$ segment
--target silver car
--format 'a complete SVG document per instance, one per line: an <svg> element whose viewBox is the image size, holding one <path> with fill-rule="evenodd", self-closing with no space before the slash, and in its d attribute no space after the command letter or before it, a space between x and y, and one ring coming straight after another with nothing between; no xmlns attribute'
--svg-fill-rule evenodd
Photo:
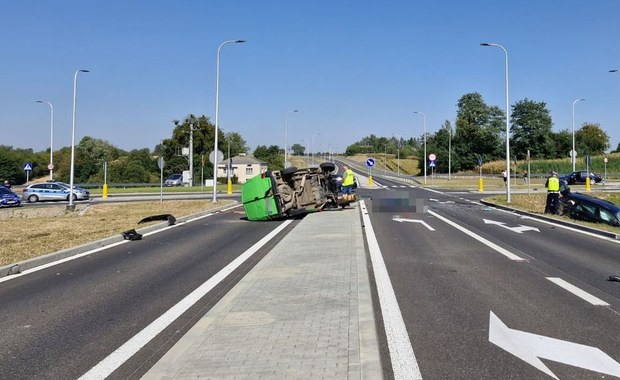
<svg viewBox="0 0 620 380"><path fill-rule="evenodd" d="M22 198L32 203L39 201L52 201L69 200L70 189L70 185L60 182L47 182L43 183L33 184L23 189ZM85 200L89 199L89 191L83 188L73 186L73 200Z"/></svg>

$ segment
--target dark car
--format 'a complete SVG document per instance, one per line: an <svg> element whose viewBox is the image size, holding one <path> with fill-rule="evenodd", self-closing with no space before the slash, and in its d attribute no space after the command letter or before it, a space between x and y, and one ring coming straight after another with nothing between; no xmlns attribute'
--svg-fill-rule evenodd
<svg viewBox="0 0 620 380"><path fill-rule="evenodd" d="M586 178L590 177L590 183L599 183L602 181L602 177L600 175L590 172L589 175L587 171L576 171L569 174L565 175L559 178L566 181L569 185L580 184L586 184Z"/></svg>
<svg viewBox="0 0 620 380"><path fill-rule="evenodd" d="M573 219L599 223L603 223L615 226L620 226L620 207L608 201L580 193L570 193L565 196L563 201L564 209L564 214Z"/></svg>
<svg viewBox="0 0 620 380"><path fill-rule="evenodd" d="M0 186L0 207L10 207L14 206L15 207L21 205L21 197L13 192L9 189L1 185Z"/></svg>

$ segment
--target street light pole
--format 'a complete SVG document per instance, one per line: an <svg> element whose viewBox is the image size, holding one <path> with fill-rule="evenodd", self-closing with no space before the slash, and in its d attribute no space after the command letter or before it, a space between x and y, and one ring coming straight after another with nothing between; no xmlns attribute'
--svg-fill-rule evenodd
<svg viewBox="0 0 620 380"><path fill-rule="evenodd" d="M315 136L321 135L320 134L320 132L315 134L312 137L311 143L312 157L312 164L313 168L315 164L314 156L315 158L314 151L314 140Z"/></svg>
<svg viewBox="0 0 620 380"><path fill-rule="evenodd" d="M73 199L74 177L74 172L75 150L75 129L76 123L77 89L77 78L79 73L83 72L87 73L91 71L88 70L81 69L76 71L74 75L73 92L73 105L72 128L71 148L70 171L70 183L69 204L68 208L73 208Z"/></svg>
<svg viewBox="0 0 620 380"><path fill-rule="evenodd" d="M502 45L493 43L481 43L480 46L491 46L500 48L504 51L505 57L505 89L506 111L506 180L507 178L506 187L506 202L511 204L511 187L510 164L510 145L509 141L510 137L510 128L509 119L510 115L509 102L509 82L508 59L508 54L506 49Z"/></svg>
<svg viewBox="0 0 620 380"><path fill-rule="evenodd" d="M50 171L50 180L53 180L53 140L54 118L54 112L53 105L48 101L38 100L35 102L40 103L45 103L49 105L50 109L50 159L50 163L49 164L51 168Z"/></svg>
<svg viewBox="0 0 620 380"><path fill-rule="evenodd" d="M416 114L420 114L423 116L424 130L424 155L423 159L424 167L424 182L426 186L427 180L427 161L426 163L427 157L427 139L426 134L427 136L426 127L426 117L425 113L417 111L412 112Z"/></svg>
<svg viewBox="0 0 620 380"><path fill-rule="evenodd" d="M452 126L453 125L449 124L449 140L448 159L448 179L450 182L451 178L451 146L452 130Z"/></svg>
<svg viewBox="0 0 620 380"><path fill-rule="evenodd" d="M587 100L585 98L581 98L573 101L572 106L572 149L571 153L572 169L573 172L576 171L576 160L575 139L575 104L578 102Z"/></svg>
<svg viewBox="0 0 620 380"><path fill-rule="evenodd" d="M216 88L215 111L215 125L214 148L213 171L213 194L212 201L217 203L217 177L218 155L218 129L219 107L219 82L220 60L220 52L222 47L227 44L236 43L245 43L245 40L229 40L224 42L219 46L217 50L216 69Z"/></svg>
<svg viewBox="0 0 620 380"><path fill-rule="evenodd" d="M291 113L295 113L300 111L296 110L290 110L285 113L285 133L284 152L284 168L288 167L287 166L287 152L288 146L287 142L288 138L288 114Z"/></svg>

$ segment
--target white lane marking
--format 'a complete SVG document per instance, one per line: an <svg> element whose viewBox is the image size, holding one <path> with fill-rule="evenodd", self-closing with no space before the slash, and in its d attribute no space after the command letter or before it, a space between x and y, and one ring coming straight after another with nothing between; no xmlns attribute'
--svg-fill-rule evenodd
<svg viewBox="0 0 620 380"><path fill-rule="evenodd" d="M580 233L592 237L613 242L620 245L620 240L615 239L605 236L582 230L572 227L556 223L530 216L525 215L521 215L514 212L508 212L514 215L520 216L523 219L529 219L555 227L565 229L574 232Z"/></svg>
<svg viewBox="0 0 620 380"><path fill-rule="evenodd" d="M580 298L591 304L595 306L609 306L608 303L598 298L575 286L560 278L548 277L546 278L552 282Z"/></svg>
<svg viewBox="0 0 620 380"><path fill-rule="evenodd" d="M479 235L440 215L430 210L427 211L434 216L457 229L475 239L491 248L501 254L505 256L511 260L518 261L524 261L524 259L505 249L493 243Z"/></svg>
<svg viewBox="0 0 620 380"><path fill-rule="evenodd" d="M117 246L131 242L128 240L124 240L116 242L90 250L68 257L25 270L20 273L0 278L0 283L11 280L48 268L95 253ZM234 205L234 206L193 218L188 220L171 226L167 226L160 229L143 234L143 236L148 236L191 222L211 216L217 213L224 212L241 206L243 205Z"/></svg>
<svg viewBox="0 0 620 380"><path fill-rule="evenodd" d="M422 379L418 364L415 357L398 303L389 276L387 269L383 260L381 251L373 229L367 209L364 201L360 200L359 203L366 234L366 238L373 267L379 300L393 369L394 377L396 380L405 379Z"/></svg>
<svg viewBox="0 0 620 380"><path fill-rule="evenodd" d="M489 341L555 379L559 379L540 359L540 358L614 376L620 376L620 364L596 347L584 345L526 332L509 328L490 310L489 329Z"/></svg>
<svg viewBox="0 0 620 380"><path fill-rule="evenodd" d="M416 219L410 219L397 217L393 217L393 219L391 220L396 221L401 223L404 222L408 222L417 223L421 224L431 231L435 231L436 230L422 220Z"/></svg>
<svg viewBox="0 0 620 380"><path fill-rule="evenodd" d="M273 238L294 220L290 219L285 221L279 226L268 234L204 283L162 315L117 349L79 378L80 380L93 379L104 379L118 368L129 359L145 345L209 292L211 290Z"/></svg>

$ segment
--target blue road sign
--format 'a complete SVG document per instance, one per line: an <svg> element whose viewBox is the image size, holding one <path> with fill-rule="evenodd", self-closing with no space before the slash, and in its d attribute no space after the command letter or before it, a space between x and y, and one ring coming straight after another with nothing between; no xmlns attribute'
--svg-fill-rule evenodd
<svg viewBox="0 0 620 380"><path fill-rule="evenodd" d="M25 163L23 167L23 170L26 171L32 171L32 163Z"/></svg>
<svg viewBox="0 0 620 380"><path fill-rule="evenodd" d="M373 167L375 164L375 162L373 158L368 158L366 162L367 167Z"/></svg>
<svg viewBox="0 0 620 380"><path fill-rule="evenodd" d="M430 160L429 167L435 167L436 165L436 164L435 160Z"/></svg>

